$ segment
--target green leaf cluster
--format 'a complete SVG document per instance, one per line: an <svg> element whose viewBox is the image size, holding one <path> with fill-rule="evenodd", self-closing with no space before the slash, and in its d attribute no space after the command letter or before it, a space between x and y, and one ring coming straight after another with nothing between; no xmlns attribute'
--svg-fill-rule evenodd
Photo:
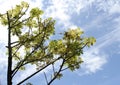
<svg viewBox="0 0 120 85"><path fill-rule="evenodd" d="M83 61L80 56L83 54L83 48L86 46L90 47L92 45L96 42L95 38L91 37L89 37L87 38L82 36L83 32L84 33L80 28L75 28L77 29L70 29L64 33L64 35L62 39L58 40L52 40L49 44L49 52L52 52L53 54L60 55L66 60L65 65L66 66L71 70L73 71L74 70L79 68L81 63L83 62ZM66 55L63 55L64 54Z"/></svg>
<svg viewBox="0 0 120 85"><path fill-rule="evenodd" d="M30 15L33 19L35 17L39 18L41 14L42 16L43 12L42 10L41 10L37 7L32 9L31 8Z"/></svg>
<svg viewBox="0 0 120 85"><path fill-rule="evenodd" d="M43 11L36 7L37 8L32 8L26 18L25 14L28 12L29 4L23 1L20 5L16 5L16 7L10 10L8 10L6 14L0 14L0 20L1 24L7 26L9 25L8 29L10 29L12 34L11 36L15 36L19 39L15 42L13 42L11 43L12 49L12 54L13 58L17 61L16 67L19 68L19 67L23 70L25 70L25 66L23 65L30 64L35 64L39 69L42 68L50 63L53 64L61 59L65 61L63 65L72 71L73 71L76 69L78 69L83 61L80 56L82 56L83 52L83 48L87 46L88 47L89 47L95 43L96 41L94 37L83 37L82 35L84 32L79 28L74 29L70 29L63 33L63 37L60 39L51 40L50 37L55 35L55 21L50 17L46 19L42 19L41 17L43 13ZM62 75L60 72L58 76L58 79L62 77ZM45 43L49 40L48 44ZM20 51L23 50L22 52Z"/></svg>

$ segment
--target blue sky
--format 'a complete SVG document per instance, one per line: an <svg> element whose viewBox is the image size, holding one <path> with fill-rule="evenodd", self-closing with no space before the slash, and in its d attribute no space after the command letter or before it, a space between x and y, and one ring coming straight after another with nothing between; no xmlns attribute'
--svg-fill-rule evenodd
<svg viewBox="0 0 120 85"><path fill-rule="evenodd" d="M120 57L120 36L119 38L120 32L120 0L23 0L29 3L30 3L31 8L36 6L41 8L45 12L43 17L53 17L56 21L56 32L62 32L67 29L70 28L80 27L85 32L84 36L94 36L97 40L96 44L92 47L90 48L86 48L82 57L84 61L84 62L81 66L81 68L73 72L72 72L68 70L64 72L64 76L59 80L54 81L52 85L120 85L120 66L119 68L120 61L119 63ZM0 25L0 82L2 85L6 85L6 74L7 62L5 52L6 48L5 47L7 44L7 32L6 28ZM3 13L10 8L14 7L15 5L20 3L22 0L0 0L0 13ZM40 73L32 78L32 79L28 80L28 82L32 82L35 85L46 85L44 77L42 73ZM35 71L35 70L34 66L30 67L26 67L28 68L24 73L20 73L14 80L14 84L23 78ZM46 69L48 70L44 70L49 73L50 68Z"/></svg>

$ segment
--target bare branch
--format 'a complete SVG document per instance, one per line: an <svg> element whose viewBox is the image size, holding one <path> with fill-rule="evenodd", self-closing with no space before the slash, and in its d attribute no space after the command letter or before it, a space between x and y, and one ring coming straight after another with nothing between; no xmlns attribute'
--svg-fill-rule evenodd
<svg viewBox="0 0 120 85"><path fill-rule="evenodd" d="M54 62L52 65L53 71L55 74Z"/></svg>
<svg viewBox="0 0 120 85"><path fill-rule="evenodd" d="M60 59L62 59L62 56L60 56L60 57L49 63L45 66L37 71L26 78L17 84L18 85L22 84L24 82L35 75L40 72L44 69L46 68L55 62Z"/></svg>
<svg viewBox="0 0 120 85"><path fill-rule="evenodd" d="M47 85L49 85L57 78L61 71L64 65L65 61L64 58L62 62L62 63L58 71L54 76L49 82Z"/></svg>
<svg viewBox="0 0 120 85"><path fill-rule="evenodd" d="M47 84L48 84L48 81L46 73L44 72L45 79Z"/></svg>

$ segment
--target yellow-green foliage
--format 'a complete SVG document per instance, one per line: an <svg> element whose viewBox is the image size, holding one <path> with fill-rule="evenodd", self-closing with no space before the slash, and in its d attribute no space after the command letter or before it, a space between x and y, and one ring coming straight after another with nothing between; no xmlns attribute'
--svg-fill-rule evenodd
<svg viewBox="0 0 120 85"><path fill-rule="evenodd" d="M2 25L8 26L8 21L10 24L10 28L7 29L11 29L12 35L10 36L16 36L18 39L16 43L11 44L12 46L13 51L12 55L16 61L18 61L17 65L21 64L20 63L19 61L23 61L22 64L22 65L29 64L34 64L38 66L43 66L58 59L58 60L61 59L65 60L64 66L66 66L72 71L79 68L81 63L83 62L80 56L83 54L83 48L87 46L89 47L95 43L96 41L94 37L85 37L81 35L84 33L80 28L72 29L70 29L64 33L63 32L63 36L61 39L51 40L50 39L51 36L54 36L55 30L55 19L54 21L51 17L43 20L42 19L41 17L43 13L43 11L36 7L37 8L32 8L27 16L27 18L23 18L24 15L26 15L27 10L28 12L29 4L25 2L21 2L21 4L20 5L16 5L16 7L10 10L8 10L6 14L0 14L0 21ZM23 53L22 51L22 55L19 53L21 53L20 49L22 46ZM22 66L21 69L25 69L26 68ZM7 13L9 16L9 22L8 20ZM61 76L62 76L62 74L58 75ZM56 55L58 56L60 57L56 57ZM48 44L45 43L48 42ZM40 64L40 65L37 64L41 63Z"/></svg>

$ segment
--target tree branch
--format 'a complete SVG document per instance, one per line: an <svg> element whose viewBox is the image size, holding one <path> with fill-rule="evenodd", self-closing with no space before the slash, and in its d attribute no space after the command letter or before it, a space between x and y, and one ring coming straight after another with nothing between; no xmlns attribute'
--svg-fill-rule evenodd
<svg viewBox="0 0 120 85"><path fill-rule="evenodd" d="M19 69L19 68L23 66L25 60L30 56L39 48L40 48L45 38L43 37L45 37L45 33L44 33L41 41L39 45L35 47L35 48L30 54L25 57L26 58L17 64L19 65L15 68L13 70L14 73L17 73L17 72ZM46 30L46 29L45 28L45 30ZM14 74L14 75L15 75L16 74Z"/></svg>
<svg viewBox="0 0 120 85"><path fill-rule="evenodd" d="M62 62L62 63L58 71L54 76L49 82L47 85L49 85L57 78L61 71L64 65L65 61L64 58Z"/></svg>
<svg viewBox="0 0 120 85"><path fill-rule="evenodd" d="M45 72L44 73L45 78L47 85L48 83L47 76Z"/></svg>
<svg viewBox="0 0 120 85"><path fill-rule="evenodd" d="M49 63L45 66L32 74L17 84L18 85L22 84L24 82L38 73L52 64L58 60L62 58L62 56L59 57L53 61Z"/></svg>
<svg viewBox="0 0 120 85"><path fill-rule="evenodd" d="M20 13L22 13L23 7L22 8L18 15L20 15L21 14L21 15L21 16L17 18L13 24L13 25L16 24L17 21L20 20L21 17L27 12L28 8L28 6L26 9L23 14Z"/></svg>

